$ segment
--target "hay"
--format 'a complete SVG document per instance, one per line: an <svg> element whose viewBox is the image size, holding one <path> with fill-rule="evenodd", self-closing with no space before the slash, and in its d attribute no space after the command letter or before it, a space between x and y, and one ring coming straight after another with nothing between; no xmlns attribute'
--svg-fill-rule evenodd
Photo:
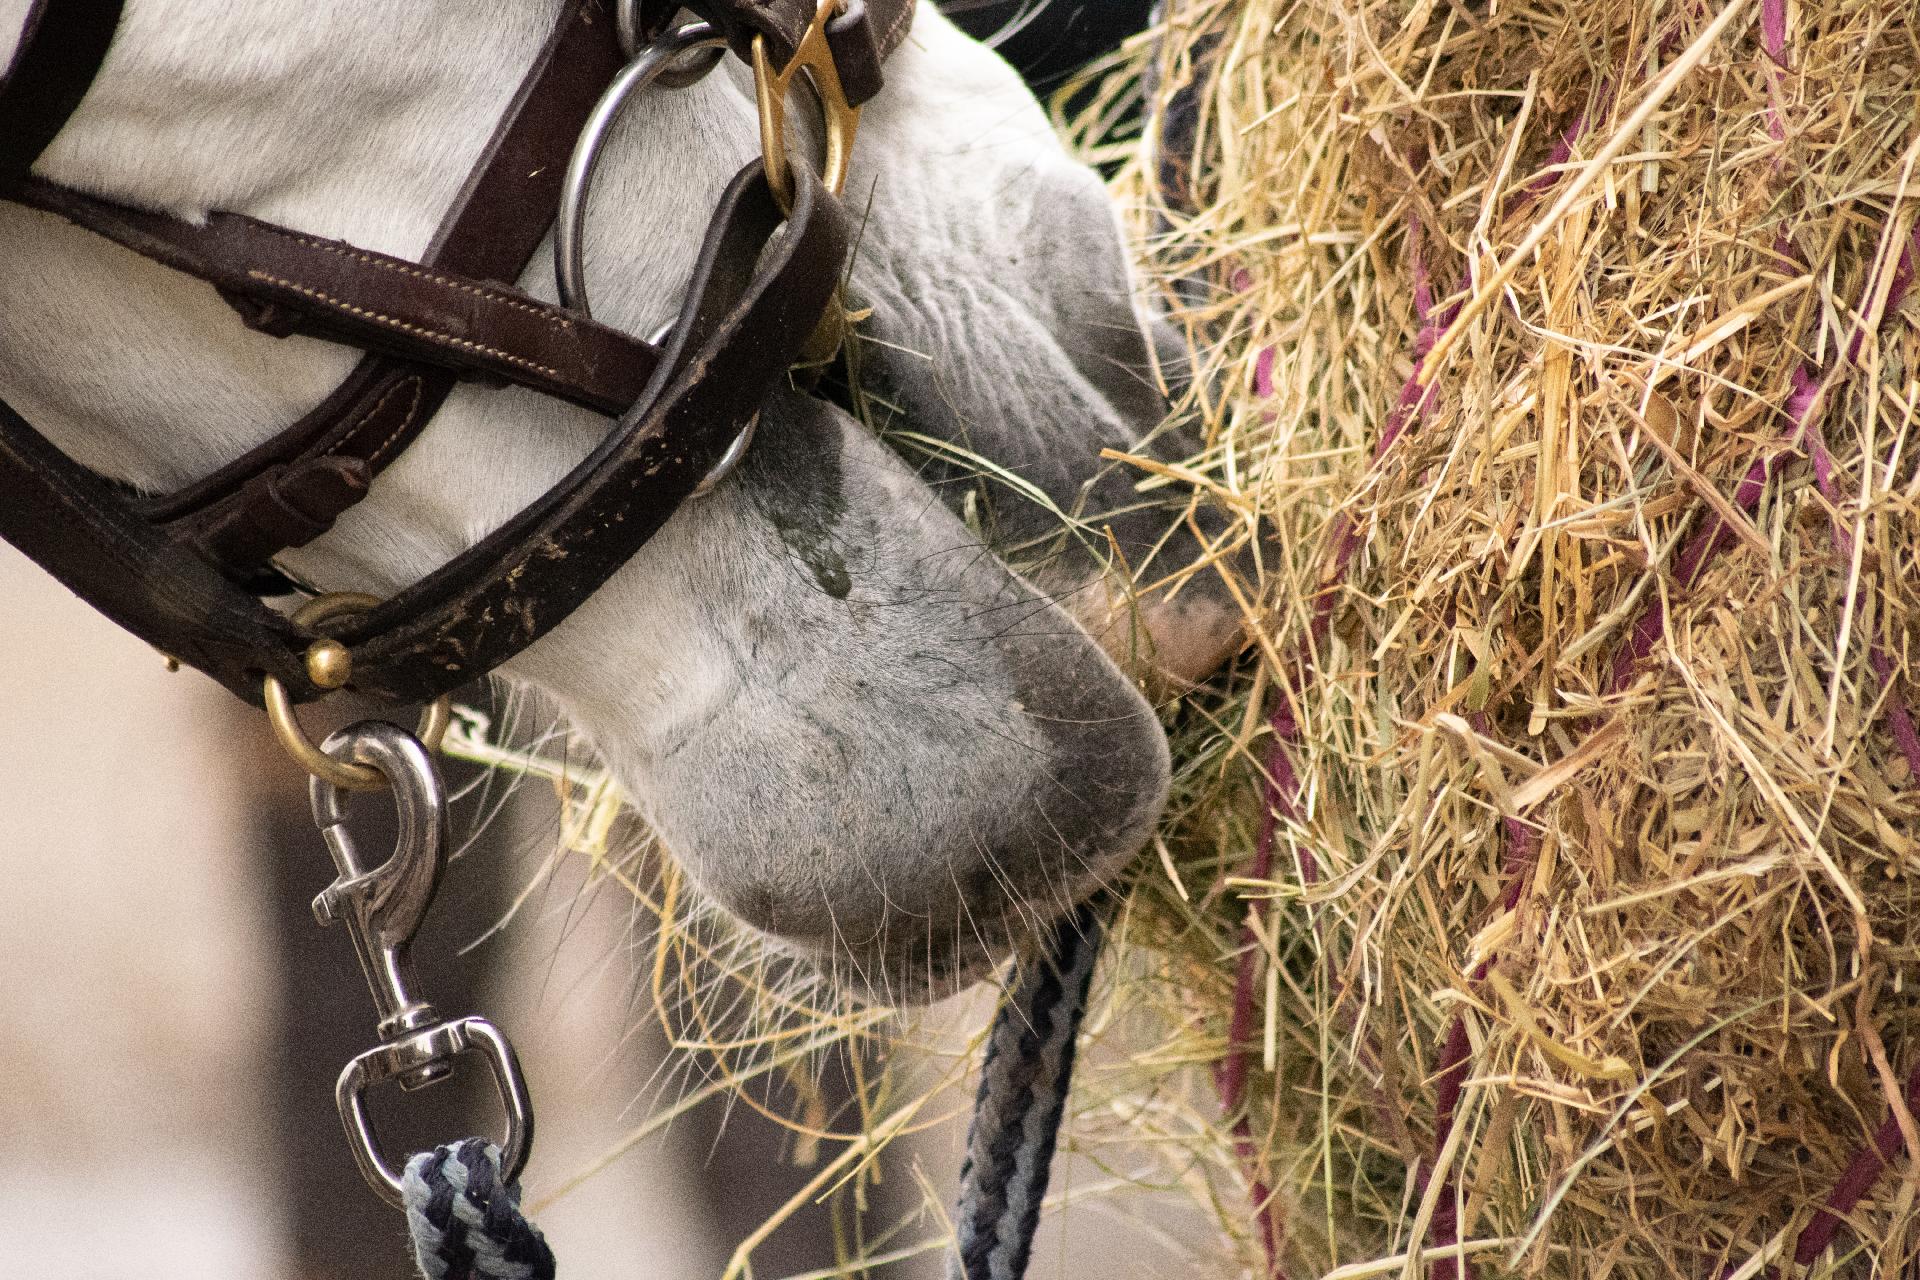
<svg viewBox="0 0 1920 1280"><path fill-rule="evenodd" d="M1910 291L1920 179L1920 20L1912 0L1530 0L1490 7L1428 0L1172 0L1166 33L1142 41L1078 126L1092 152L1115 163L1162 292L1203 353L1188 407L1210 428L1199 488L1259 531L1259 643L1227 689L1195 695L1180 713L1178 815L1128 905L1126 976L1108 984L1108 1024L1132 1016L1127 1057L1092 1057L1075 1131L1083 1151L1143 1138L1160 1174L1212 1205L1242 1268L1290 1274L1619 1276L1900 1275L1920 1266L1919 1173L1897 1149L1920 1107L1915 877L1920 871L1920 744L1912 725L1920 538L1920 302ZM1139 84L1169 123L1143 146L1107 135Z"/></svg>

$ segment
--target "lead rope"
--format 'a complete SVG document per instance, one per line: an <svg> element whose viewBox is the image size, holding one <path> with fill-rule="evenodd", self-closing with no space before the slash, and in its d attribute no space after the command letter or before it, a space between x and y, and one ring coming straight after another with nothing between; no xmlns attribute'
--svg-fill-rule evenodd
<svg viewBox="0 0 1920 1280"><path fill-rule="evenodd" d="M948 1280L1021 1280L1027 1268L1070 1083L1079 1028L1103 930L1097 911L1088 906L1055 926L1043 955L1031 965L996 1017L988 1038L962 1172L956 1224L956 1249L948 1264ZM500 1179L498 1146L475 1137L410 1158L403 1181L407 1218L417 1264L425 1280L555 1280L555 1261L539 1230L519 1211L519 1186Z"/></svg>
<svg viewBox="0 0 1920 1280"><path fill-rule="evenodd" d="M1071 1081L1079 1027L1104 930L1096 900L1055 924L1042 953L1020 976L1012 995L1001 1007L988 1037L962 1171L956 1226L956 1253L949 1259L948 1280L1020 1280L1027 1267Z"/></svg>
<svg viewBox="0 0 1920 1280"><path fill-rule="evenodd" d="M500 1177L500 1148L485 1139L473 1138L415 1155L408 1161L402 1183L406 1214L417 1266L425 1280L554 1280L556 1262L540 1231L519 1211L520 1187Z"/></svg>
<svg viewBox="0 0 1920 1280"><path fill-rule="evenodd" d="M1092 904L1056 925L1041 956L1028 969L997 1015L988 1038L968 1139L956 1220L956 1251L949 1259L948 1280L1021 1280L1028 1264L1070 1084L1080 1023L1104 928ZM416 1261L425 1280L554 1280L555 1261L540 1232L519 1211L519 1187L499 1178L499 1148L477 1137L411 1157L404 1179L407 1215Z"/></svg>
<svg viewBox="0 0 1920 1280"><path fill-rule="evenodd" d="M1020 1280L1027 1268L1070 1083L1080 1022L1102 935L1100 919L1091 907L1056 925L1045 952L998 1013L988 1039L962 1173L956 1225L956 1250L949 1260L949 1280ZM417 1264L425 1280L554 1280L555 1260L539 1231L519 1210L519 1186L500 1179L498 1146L474 1137L409 1159L403 1181L407 1217Z"/></svg>
<svg viewBox="0 0 1920 1280"><path fill-rule="evenodd" d="M405 1211L416 1261L425 1280L555 1280L555 1260L543 1237L520 1210L518 1180L533 1141L533 1113L516 1057L502 1032L482 1017L443 1020L416 994L410 954L413 937L434 899L446 862L446 797L432 759L417 737L383 721L361 721L331 736L320 749L328 763L366 771L311 779L312 812L339 874L313 903L320 924L345 924L379 1010L380 1044L350 1061L338 1080L336 1097L355 1160L375 1192ZM989 1032L962 1173L950 1280L1020 1280L1026 1270L1071 1079L1077 1036L1103 931L1097 898L1053 926L1039 955L1022 967ZM371 1087L391 1079L411 1090L445 1077L462 1054L479 1055L490 1070L507 1118L504 1144L475 1137L414 1155L397 1174L382 1154L364 1099ZM385 862L369 866L345 829L350 794L376 785L390 790L398 822L395 849Z"/></svg>

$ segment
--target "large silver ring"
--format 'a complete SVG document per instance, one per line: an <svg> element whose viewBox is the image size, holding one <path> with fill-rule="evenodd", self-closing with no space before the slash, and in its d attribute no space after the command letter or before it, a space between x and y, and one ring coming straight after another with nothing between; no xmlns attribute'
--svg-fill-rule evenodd
<svg viewBox="0 0 1920 1280"><path fill-rule="evenodd" d="M577 140L566 171L555 227L554 253L557 288L562 305L591 317L584 276L583 232L587 200L603 144L625 106L635 94L657 82L673 87L685 87L708 73L724 54L725 38L709 24L696 22L669 31L640 51L607 88L595 106ZM710 50L708 58L685 68L678 65L681 56L695 50Z"/></svg>

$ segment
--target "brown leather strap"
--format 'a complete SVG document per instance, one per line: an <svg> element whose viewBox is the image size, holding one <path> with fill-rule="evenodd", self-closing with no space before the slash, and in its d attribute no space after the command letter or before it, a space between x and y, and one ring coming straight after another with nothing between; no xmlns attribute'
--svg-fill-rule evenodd
<svg viewBox="0 0 1920 1280"><path fill-rule="evenodd" d="M603 0L573 0L554 34L527 74L421 261L446 272L508 283L518 280L557 214L569 152L602 92L624 66L611 13Z"/></svg>
<svg viewBox="0 0 1920 1280"><path fill-rule="evenodd" d="M882 62L904 31L911 14L911 5L903 6L892 20L899 28L883 46L882 35L873 27L871 0L847 0L844 10L828 22L825 33L844 95L850 104L858 106L876 96L883 85Z"/></svg>
<svg viewBox="0 0 1920 1280"><path fill-rule="evenodd" d="M115 487L61 454L0 400L0 535L106 616L176 659L208 673L242 698L259 701L259 673L272 674L298 688L307 688L302 652L307 641L284 618L238 588L182 544L168 538L125 505Z"/></svg>
<svg viewBox="0 0 1920 1280"><path fill-rule="evenodd" d="M689 10L721 31L737 54L750 61L755 37L764 37L768 54L776 66L784 66L793 56L818 10L818 0L642 0L643 30L654 35L665 29L681 9ZM848 103L857 106L876 95L882 86L881 63L902 42L911 26L917 0L845 0L843 10L827 24L827 37Z"/></svg>
<svg viewBox="0 0 1920 1280"><path fill-rule="evenodd" d="M263 445L179 492L146 502L144 509L240 582L254 579L274 554L318 537L430 420L460 375L524 381L611 414L629 406L652 371L656 354L646 344L490 282L516 280L539 247L557 210L565 153L621 60L610 17L594 0L574 0L525 77L419 265L227 214L215 214L205 230L33 182L20 193L36 204L219 285L249 320L273 332L315 332L377 348L322 402ZM528 332L544 335L542 350L516 350ZM252 258L223 259L227 252L255 252Z"/></svg>
<svg viewBox="0 0 1920 1280"><path fill-rule="evenodd" d="M262 594L285 594L288 583L261 583L251 572L288 547L303 546L331 528L340 513L365 496L373 476L406 446L439 408L456 381L452 373L377 357L363 359L329 397L286 431L191 487L161 498L134 501L134 508L149 520L173 524L170 531L245 586Z"/></svg>
<svg viewBox="0 0 1920 1280"><path fill-rule="evenodd" d="M658 354L646 342L516 289L231 213L213 213L200 225L103 201L46 182L28 181L17 194L20 200L74 222L163 264L214 284L253 326L280 337L299 331L499 383L516 383L610 415L632 405L651 376ZM500 244L509 220L493 212L495 243ZM538 204L515 209L522 221L540 214Z"/></svg>
<svg viewBox="0 0 1920 1280"><path fill-rule="evenodd" d="M454 378L432 363L375 354L365 359L331 395L271 442L160 505L207 554L243 580L279 551L317 537L344 508L331 502L351 491L333 482L332 459L364 463L363 477L369 481L417 436L449 393ZM508 106L423 258L423 269L502 283L516 281L537 250L557 210L565 166L556 159L571 145L603 87L618 71L622 62L609 16L596 0L572 0ZM290 508L310 517L304 522L287 518ZM269 475L258 462L287 469Z"/></svg>
<svg viewBox="0 0 1920 1280"><path fill-rule="evenodd" d="M852 235L844 212L809 173L796 174L794 207L780 235L781 214L757 161L743 170L724 194L697 266L678 330L641 401L621 419L608 439L556 488L474 547L342 632L353 651L355 689L402 703L436 697L509 659L576 609L672 515L784 376L833 293ZM261 674L276 674L297 701L318 696L300 658L310 637L215 572L191 548L131 511L111 485L62 455L0 402L0 534L115 621L257 703Z"/></svg>
<svg viewBox="0 0 1920 1280"><path fill-rule="evenodd" d="M571 137L616 60L607 26L591 0L579 0L518 96L423 264L416 266L231 215L215 215L213 236L244 251L240 274L280 293L253 295L248 305L327 324L359 326L361 339L399 343L391 334L421 329L434 362L370 355L328 399L289 431L185 491L135 508L115 486L63 456L0 402L0 533L112 619L254 702L262 675L275 674L297 700L318 696L300 657L311 636L221 576L208 561L241 568L321 533L431 414L459 372L527 377L522 365L462 345L490 346L557 371L548 390L588 385L601 408L632 392L636 366L651 372L607 440L556 488L475 547L345 630L354 655L354 688L399 702L431 698L499 665L569 615L674 513L786 374L831 299L851 241L843 210L810 172L796 172L793 206L785 221L757 161L734 179L715 214L675 336L661 354L577 317L563 317L487 277L516 278L552 222L561 166L532 158L552 154L551 129ZM170 220L43 192L34 201L104 223L163 261L197 257L205 241L177 236ZM321 265L405 281L386 303L354 310ZM877 77L858 68L868 37L865 12L848 11L842 40L853 78L877 88ZM514 349L484 340L494 325L515 326ZM21 82L19 57L0 87L0 102ZM603 52L571 61L566 51L583 40ZM291 260L266 246L305 241ZM206 258L203 274L218 281L225 268Z"/></svg>
<svg viewBox="0 0 1920 1280"><path fill-rule="evenodd" d="M170 494L140 499L135 506L150 520L166 524L209 509L218 500L273 471L331 460L365 460L368 478L401 450L444 399L456 380L450 372L403 364L382 357L362 360L329 396L295 424L191 485ZM344 441L338 445L328 436L330 431ZM304 545L300 539L283 545Z"/></svg>
<svg viewBox="0 0 1920 1280"><path fill-rule="evenodd" d="M610 436L560 484L473 548L341 632L354 653L354 688L388 698L423 700L493 668L563 620L640 548L694 490L794 364L835 289L853 234L844 210L811 173L799 173L785 234L773 238L783 216L757 160L742 170L724 193L695 271L695 281L660 370L642 402L619 420Z"/></svg>
<svg viewBox="0 0 1920 1280"><path fill-rule="evenodd" d="M114 35L123 6L122 0L33 0L11 62L0 76L0 190L26 177L35 162L78 107L98 71Z"/></svg>

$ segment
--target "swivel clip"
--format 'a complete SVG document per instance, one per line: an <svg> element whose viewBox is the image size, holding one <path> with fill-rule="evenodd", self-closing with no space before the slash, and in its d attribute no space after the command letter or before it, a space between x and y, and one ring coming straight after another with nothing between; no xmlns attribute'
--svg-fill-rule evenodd
<svg viewBox="0 0 1920 1280"><path fill-rule="evenodd" d="M431 758L419 740L393 724L368 719L328 737L322 748L329 756L377 770L387 781L396 807L397 845L386 861L372 867L364 861L345 827L351 791L321 776L310 779L312 813L339 875L313 902L314 917L322 925L345 924L377 1008L380 1044L348 1062L336 1085L336 1100L356 1162L372 1188L396 1207L403 1203L401 1177L382 1156L365 1101L372 1086L393 1079L404 1089L416 1089L448 1076L457 1056L472 1051L485 1060L506 1115L506 1133L502 1148L502 1174L509 1182L517 1178L530 1151L534 1125L529 1097L513 1048L497 1027L482 1017L441 1020L428 1002L417 997L410 945L435 897L447 860L446 797Z"/></svg>

